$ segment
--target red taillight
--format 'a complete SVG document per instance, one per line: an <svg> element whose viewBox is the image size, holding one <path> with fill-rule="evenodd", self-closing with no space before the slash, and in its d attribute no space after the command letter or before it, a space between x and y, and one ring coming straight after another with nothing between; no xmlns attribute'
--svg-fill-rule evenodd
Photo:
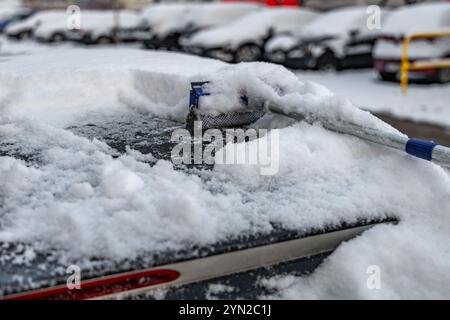
<svg viewBox="0 0 450 320"><path fill-rule="evenodd" d="M246 2L263 4L269 6L297 6L295 7L301 6L301 2L298 1L300 0L221 0L224 2Z"/></svg>
<svg viewBox="0 0 450 320"><path fill-rule="evenodd" d="M427 75L431 75L435 74L436 70L437 69L422 69L424 70L420 70L420 72Z"/></svg>
<svg viewBox="0 0 450 320"><path fill-rule="evenodd" d="M376 60L374 63L375 68L378 69L383 69L384 67L384 62L382 61Z"/></svg>
<svg viewBox="0 0 450 320"><path fill-rule="evenodd" d="M81 283L81 289L68 289L67 286L62 286L34 291L27 293L19 294L3 298L6 300L82 300L98 298L113 294L117 294L132 290L150 287L174 281L181 275L177 271L168 269L161 269L159 270L152 270L134 273L130 273L116 276L110 276L98 279L85 281Z"/></svg>

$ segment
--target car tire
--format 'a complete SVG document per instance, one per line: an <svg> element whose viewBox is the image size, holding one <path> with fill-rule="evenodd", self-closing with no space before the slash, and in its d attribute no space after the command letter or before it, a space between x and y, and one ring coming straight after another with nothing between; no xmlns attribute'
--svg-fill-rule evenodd
<svg viewBox="0 0 450 320"><path fill-rule="evenodd" d="M66 38L64 34L58 33L53 34L50 38L50 42L56 42L54 43L61 42L62 42L66 40Z"/></svg>
<svg viewBox="0 0 450 320"><path fill-rule="evenodd" d="M380 70L379 75L381 79L381 80L389 82L393 82L397 81L397 77L396 73L382 72Z"/></svg>
<svg viewBox="0 0 450 320"><path fill-rule="evenodd" d="M263 51L261 47L255 44L245 44L243 45L242 45L236 50L234 59L236 63L242 62L246 62L257 61L261 59L263 55Z"/></svg>
<svg viewBox="0 0 450 320"><path fill-rule="evenodd" d="M153 50L157 50L161 47L158 45L157 45L153 42L152 41L144 40L143 43L143 45L145 49Z"/></svg>
<svg viewBox="0 0 450 320"><path fill-rule="evenodd" d="M25 40L30 38L31 36L30 32L26 31L22 32L21 31L18 35L17 33L17 39L21 40Z"/></svg>
<svg viewBox="0 0 450 320"><path fill-rule="evenodd" d="M102 36L98 38L95 42L97 44L110 44L114 43L114 39L108 36Z"/></svg>
<svg viewBox="0 0 450 320"><path fill-rule="evenodd" d="M266 55L267 60L274 63L282 64L286 63L286 58L287 60L286 53L282 50L276 50Z"/></svg>
<svg viewBox="0 0 450 320"><path fill-rule="evenodd" d="M317 60L315 68L318 70L325 71L332 71L339 70L339 63L333 52L329 51L326 51L325 53L320 56Z"/></svg>
<svg viewBox="0 0 450 320"><path fill-rule="evenodd" d="M450 68L443 68L438 70L437 81L440 83L449 83L450 81Z"/></svg>

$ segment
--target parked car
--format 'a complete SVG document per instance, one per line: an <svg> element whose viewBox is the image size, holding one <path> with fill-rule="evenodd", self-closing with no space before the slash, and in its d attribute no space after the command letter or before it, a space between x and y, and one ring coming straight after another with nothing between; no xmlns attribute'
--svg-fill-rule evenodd
<svg viewBox="0 0 450 320"><path fill-rule="evenodd" d="M52 24L54 21L65 22L67 17L66 12L58 10L50 10L46 11L41 11L22 21L14 22L8 25L5 30L5 34L10 38L21 39L25 39L29 38L33 36L36 29L48 23Z"/></svg>
<svg viewBox="0 0 450 320"><path fill-rule="evenodd" d="M145 14L148 18L149 31L144 42L145 47L150 49L165 48L178 50L182 48L181 39L187 37L196 32L229 23L261 8L257 4L239 3L235 4L229 3L212 3L199 5L195 4L164 5L152 6Z"/></svg>
<svg viewBox="0 0 450 320"><path fill-rule="evenodd" d="M431 3L429 4L420 4L400 9L391 15L383 27L383 33L376 46L374 52L375 66L381 79L388 81L395 81L400 79L401 56L403 39L407 35L418 32L428 32L445 31L450 32L450 3ZM409 46L408 57L410 62L435 59L450 58L450 37L443 37L445 38L424 39L412 41ZM430 68L423 70L409 72L409 79L418 81L441 82L441 83L450 82L450 68Z"/></svg>
<svg viewBox="0 0 450 320"><path fill-rule="evenodd" d="M367 5L365 6L371 5L388 6L392 7L401 6L407 4L412 4L431 0L303 0L303 4L309 7L319 10L330 10L342 7L360 5Z"/></svg>
<svg viewBox="0 0 450 320"><path fill-rule="evenodd" d="M9 7L7 8L1 8L0 11L0 34L1 32L2 34L6 27L12 23L19 21L21 21L29 17L33 14L33 11L25 8L17 7Z"/></svg>
<svg viewBox="0 0 450 320"><path fill-rule="evenodd" d="M286 8L276 8L272 9L265 9L248 15L240 19L229 25L221 26L204 31L196 33L184 42L185 50L189 52L201 55L220 59L229 62L253 61L260 60L265 58L265 45L268 40L274 36L291 32L300 28L318 17L317 13L308 9Z"/></svg>
<svg viewBox="0 0 450 320"><path fill-rule="evenodd" d="M368 15L366 6L355 6L338 9L325 14L306 26L295 36L287 36L272 39L266 46L267 55L269 60L280 63L292 68L302 68L320 70L372 67L373 64L372 53L379 31L378 29L370 30L367 26ZM388 15L388 11L383 10L381 15L383 18Z"/></svg>
<svg viewBox="0 0 450 320"><path fill-rule="evenodd" d="M106 44L128 40L123 38L120 31L123 27L125 29L137 24L135 23L140 19L140 15L136 12L131 10L122 10L118 13L111 11L104 10L100 11L91 10L93 11L84 11L82 15L82 23L80 29L75 29L67 31L67 36L69 40L82 42L86 44Z"/></svg>
<svg viewBox="0 0 450 320"><path fill-rule="evenodd" d="M66 17L61 16L57 18L49 20L43 23L36 27L33 33L33 38L38 41L41 42L53 43L60 42L67 40L67 34L68 30L66 24Z"/></svg>

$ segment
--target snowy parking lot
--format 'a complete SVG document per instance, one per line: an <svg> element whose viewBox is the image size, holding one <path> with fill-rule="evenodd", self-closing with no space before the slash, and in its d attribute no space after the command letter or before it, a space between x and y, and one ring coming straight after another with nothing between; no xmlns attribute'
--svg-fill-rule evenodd
<svg viewBox="0 0 450 320"><path fill-rule="evenodd" d="M143 151L155 118L166 123L166 129L183 126L188 110L189 82L210 80L224 91L274 97L292 109L301 108L320 113L331 121L351 119L362 125L393 133L399 132L363 110L388 113L396 117L450 127L450 85L411 85L406 96L402 96L398 83L380 83L373 71L349 71L338 73L291 72L280 66L263 63L231 65L216 60L196 57L185 54L139 50L134 44L123 48L87 48L69 44L50 46L26 42L18 43L1 39L0 56L0 243L26 243L27 250L1 259L31 265L38 254L50 250L61 263L74 262L88 265L93 257L117 261L134 258L147 251L179 250L191 245L209 245L237 235L271 231L274 225L281 225L289 229L304 230L360 220L394 216L401 221L396 225L379 225L341 246L311 275L302 277L286 275L261 280L261 285L277 289L269 298L450 298L450 214L450 172L442 167L348 136L325 130L321 125L289 122L281 117L266 116L261 123L280 129L279 172L273 176L261 176L256 167L217 165L211 170L175 170L171 162L157 154ZM377 266L382 272L382 286L374 291L367 287L368 266ZM205 107L219 113L233 98L221 97ZM121 136L121 147L115 146L115 135ZM122 138L132 131L134 136Z"/></svg>

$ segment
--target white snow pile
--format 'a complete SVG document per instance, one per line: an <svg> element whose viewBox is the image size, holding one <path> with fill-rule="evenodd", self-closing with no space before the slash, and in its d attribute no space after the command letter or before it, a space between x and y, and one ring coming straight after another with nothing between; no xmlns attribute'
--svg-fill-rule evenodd
<svg viewBox="0 0 450 320"><path fill-rule="evenodd" d="M101 111L119 110L125 107L135 108L171 117L182 121L187 110L185 103L188 98L189 78L198 73L216 70L226 64L214 60L191 57L179 54L151 53L127 49L104 49L98 50L63 49L42 52L18 57L10 57L8 61L2 63L0 100L2 112L11 112L15 115L21 115L62 127L66 126L75 117L89 111Z"/></svg>
<svg viewBox="0 0 450 320"><path fill-rule="evenodd" d="M450 180L448 172L432 164L346 136L324 130L321 126L296 123L280 129L279 172L272 176L262 176L257 165L218 165L212 170L191 174L175 169L169 161L161 161L152 166L142 162L143 156L133 149L119 157L103 142L79 137L64 128L93 113L140 112L182 120L186 113L189 82L193 80L212 80L211 89L217 92L237 93L239 87L248 94L285 103L287 108L300 108L319 111L330 119L345 119L386 130L394 130L319 85L300 81L286 69L268 64L246 64L230 66L215 61L176 54L140 52L129 50L59 50L52 53L15 57L3 62L0 80L0 149L17 148L24 154L37 155L37 161L27 162L8 156L0 156L0 242L26 242L57 251L63 258L78 259L94 256L112 259L132 258L144 251L176 250L191 244L205 245L239 234L271 230L274 224L301 230L371 218L395 215L401 219L399 226L380 226L341 247L311 278L295 280L280 293L292 298L306 290L314 297L403 297L428 296L448 297L450 278L448 271L450 255L447 245L450 241ZM363 289L367 280L361 279L360 268L378 264L386 275L382 294ZM233 99L221 94L216 102L232 103ZM257 144L249 143L249 148L255 148ZM435 275L439 280L427 281Z"/></svg>
<svg viewBox="0 0 450 320"><path fill-rule="evenodd" d="M354 123L364 127L368 127L393 133L397 131L368 112L363 111L357 108L347 99L336 96L325 87L311 82L302 82L292 73L279 65L256 62L230 66L222 68L209 77L212 83L205 88L211 95L202 97L199 109L206 113L216 115L220 113L238 111L245 108L239 101L242 95L249 96L249 107L257 108L263 104L273 104L281 108L287 113L294 111L303 115L311 120L320 119L333 122L342 121Z"/></svg>

